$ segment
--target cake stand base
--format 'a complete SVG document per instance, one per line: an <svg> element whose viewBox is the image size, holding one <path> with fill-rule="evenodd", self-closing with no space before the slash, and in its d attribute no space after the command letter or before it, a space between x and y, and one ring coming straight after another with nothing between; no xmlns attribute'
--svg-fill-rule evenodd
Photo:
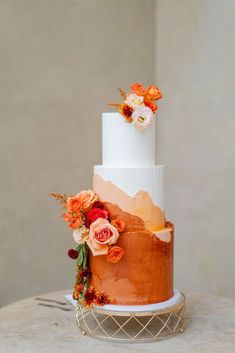
<svg viewBox="0 0 235 353"><path fill-rule="evenodd" d="M185 297L183 293L175 291L173 297L169 300L161 303L146 305L127 306L115 305L106 305L102 307L94 307L90 309L86 309L78 304L76 311L76 318L78 326L84 335L88 335L100 339L124 342L142 342L159 340L184 332L184 327L186 307Z"/></svg>

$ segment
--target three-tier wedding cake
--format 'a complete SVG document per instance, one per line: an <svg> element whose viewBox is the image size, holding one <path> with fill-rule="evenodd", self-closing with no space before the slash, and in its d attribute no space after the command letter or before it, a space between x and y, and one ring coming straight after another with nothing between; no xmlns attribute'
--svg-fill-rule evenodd
<svg viewBox="0 0 235 353"><path fill-rule="evenodd" d="M142 85L137 83L132 85L130 94L120 90L123 100L122 104L111 104L118 108L118 112L102 114L102 165L94 166L93 190L83 191L73 196L68 196L60 194L51 194L61 201L65 209L64 220L73 230L73 236L77 245L75 249L70 249L68 253L71 258L76 259L78 272L73 296L83 305L87 307L103 305L108 303L120 305L141 305L159 303L170 299L173 295L173 262L174 228L173 224L166 220L164 206L164 166L156 165L155 156L156 133L155 128L155 115L157 107L154 101L162 97L160 90L154 86L148 86L145 90Z"/></svg>

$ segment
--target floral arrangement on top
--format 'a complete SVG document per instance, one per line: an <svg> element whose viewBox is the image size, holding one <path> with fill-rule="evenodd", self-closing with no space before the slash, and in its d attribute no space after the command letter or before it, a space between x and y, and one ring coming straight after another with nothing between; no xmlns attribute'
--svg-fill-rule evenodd
<svg viewBox="0 0 235 353"><path fill-rule="evenodd" d="M163 96L159 88L153 85L148 86L145 90L142 84L136 82L130 87L132 92L126 93L123 89L119 89L123 101L121 104L113 103L108 104L118 109L119 113L124 117L125 121L129 123L133 123L136 127L141 128L146 127L150 125L158 108L154 101L162 98Z"/></svg>
<svg viewBox="0 0 235 353"><path fill-rule="evenodd" d="M86 307L90 307L94 305L103 305L109 303L110 300L105 293L96 291L96 289L89 286L89 280L91 276L88 266L88 260L89 248L93 256L102 255L106 255L107 262L116 263L121 260L124 254L124 250L120 247L114 245L119 237L119 234L125 231L125 221L116 217L111 217L108 211L105 207L103 203L99 201L98 195L91 190L87 190L79 192L77 195L68 197L64 194L60 194L52 193L51 195L59 201L65 211L63 215L64 222L68 223L69 228L73 229L73 235L74 241L78 244L75 249L68 249L68 256L77 261L78 273L74 290L73 297Z"/></svg>

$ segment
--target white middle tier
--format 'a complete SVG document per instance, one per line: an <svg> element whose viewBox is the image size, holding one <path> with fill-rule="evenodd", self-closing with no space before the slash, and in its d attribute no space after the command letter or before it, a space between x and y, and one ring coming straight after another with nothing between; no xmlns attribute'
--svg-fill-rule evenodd
<svg viewBox="0 0 235 353"><path fill-rule="evenodd" d="M94 175L98 175L104 179L113 183L119 188L123 190L128 196L133 196L140 191L144 191L148 193L152 199L153 203L159 207L164 210L164 165L158 165L150 167L108 167L100 165L96 165L94 168Z"/></svg>

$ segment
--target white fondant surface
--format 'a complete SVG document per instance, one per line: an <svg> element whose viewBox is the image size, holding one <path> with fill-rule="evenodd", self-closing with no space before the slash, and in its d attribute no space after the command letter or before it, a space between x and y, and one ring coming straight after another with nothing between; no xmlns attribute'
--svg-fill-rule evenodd
<svg viewBox="0 0 235 353"><path fill-rule="evenodd" d="M133 312L143 312L159 310L168 308L177 304L178 304L182 297L182 294L177 290L175 290L172 298L166 301L160 303L143 305L116 305L108 304L101 307L102 310L111 311Z"/></svg>
<svg viewBox="0 0 235 353"><path fill-rule="evenodd" d="M152 124L145 129L137 129L134 125L127 123L119 113L102 113L102 161L104 166L132 166L136 167L145 166L151 166L155 165L155 140L156 136L155 125L155 119Z"/></svg>
<svg viewBox="0 0 235 353"><path fill-rule="evenodd" d="M110 167L99 165L94 166L94 174L98 175L104 179L113 183L119 188L123 190L128 196L133 196L140 191L145 191L149 194L152 199L153 203L159 207L164 211L164 166L159 165L150 167Z"/></svg>

